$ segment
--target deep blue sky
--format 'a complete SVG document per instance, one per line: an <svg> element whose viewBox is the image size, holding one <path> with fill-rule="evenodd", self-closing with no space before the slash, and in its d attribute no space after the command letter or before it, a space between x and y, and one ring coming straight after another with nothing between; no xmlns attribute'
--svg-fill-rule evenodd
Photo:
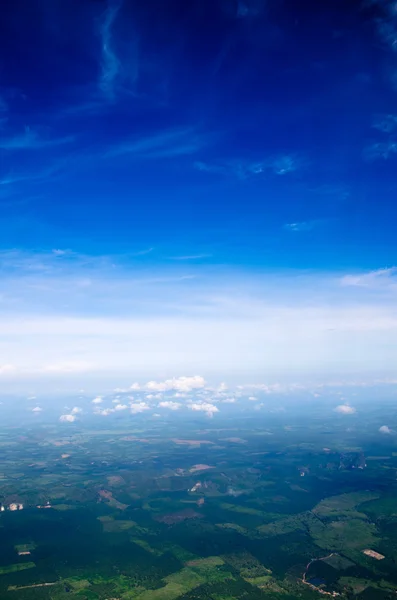
<svg viewBox="0 0 397 600"><path fill-rule="evenodd" d="M0 25L0 92L2 100L0 168L1 246L47 249L65 247L84 252L119 253L155 246L157 262L163 252L212 253L214 261L282 267L316 268L353 267L374 268L393 264L395 256L397 137L397 56L385 26L393 27L392 4L337 1L303 2L260 0L148 0L143 1L61 0L7 0Z"/></svg>
<svg viewBox="0 0 397 600"><path fill-rule="evenodd" d="M316 373L320 378L330 373L390 370L396 364L397 136L397 4L391 0L324 0L320 2L264 0L4 0L0 28L0 311L2 330L8 332L0 342L0 373L68 373L118 371L127 379L133 366L135 376L152 369L166 377L217 371L255 377Z"/></svg>

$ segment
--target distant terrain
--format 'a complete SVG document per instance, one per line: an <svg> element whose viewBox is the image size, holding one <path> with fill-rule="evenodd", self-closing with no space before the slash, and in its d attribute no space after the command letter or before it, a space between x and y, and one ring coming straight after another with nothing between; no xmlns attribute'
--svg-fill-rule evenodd
<svg viewBox="0 0 397 600"><path fill-rule="evenodd" d="M320 409L307 416L279 413L208 419L160 422L135 416L121 426L115 421L92 429L80 423L71 425L42 423L1 428L0 519L0 597L5 599L92 600L288 600L332 597L366 600L385 600L397 597L397 445L394 436L371 433L369 418L355 417L354 428L334 413L322 417Z"/></svg>

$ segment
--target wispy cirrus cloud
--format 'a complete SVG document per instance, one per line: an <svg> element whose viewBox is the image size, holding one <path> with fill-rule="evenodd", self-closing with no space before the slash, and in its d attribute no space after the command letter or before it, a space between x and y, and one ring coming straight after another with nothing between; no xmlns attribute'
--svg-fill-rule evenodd
<svg viewBox="0 0 397 600"><path fill-rule="evenodd" d="M66 144L73 142L76 138L72 135L60 138L44 138L40 136L38 132L26 126L24 133L10 136L11 137L3 137L0 141L0 148L4 150L36 150L44 148Z"/></svg>
<svg viewBox="0 0 397 600"><path fill-rule="evenodd" d="M138 136L126 141L119 143L109 150L105 155L107 157L116 157L124 155L128 155L132 157L152 159L161 158L171 158L193 154L204 147L208 143L209 139L205 134L197 134L193 128L177 128L175 129L167 130L144 137Z"/></svg>
<svg viewBox="0 0 397 600"><path fill-rule="evenodd" d="M113 98L115 83L121 68L121 64L113 47L112 31L112 27L117 17L122 5L122 0L110 0L106 10L99 30L101 39L102 58L101 63L102 69L99 83L99 87L105 95Z"/></svg>
<svg viewBox="0 0 397 600"><path fill-rule="evenodd" d="M270 165L273 171L277 175L286 175L295 171L301 168L302 164L302 160L296 156L292 155L285 155L274 158L271 162Z"/></svg>
<svg viewBox="0 0 397 600"><path fill-rule="evenodd" d="M306 221L287 223L283 226L287 231L296 232L305 232L313 230L320 222L319 220L313 220L309 221Z"/></svg>
<svg viewBox="0 0 397 600"><path fill-rule="evenodd" d="M197 170L203 172L226 176L231 176L243 180L260 174L264 172L266 168L264 162L254 162L243 160L239 160L228 160L211 163L200 161L196 161L193 166Z"/></svg>
<svg viewBox="0 0 397 600"><path fill-rule="evenodd" d="M375 18L375 22L380 40L390 49L394 52L397 52L397 8L394 0L365 0L364 5L377 7L379 11Z"/></svg>
<svg viewBox="0 0 397 600"><path fill-rule="evenodd" d="M397 290L397 267L390 267L357 274L343 276L341 280L342 285L347 286L353 286L385 289L386 288Z"/></svg>
<svg viewBox="0 0 397 600"><path fill-rule="evenodd" d="M203 259L210 258L213 256L210 254L203 253L201 254L196 254L188 255L176 256L170 257L171 260L182 261L198 260Z"/></svg>
<svg viewBox="0 0 397 600"><path fill-rule="evenodd" d="M261 160L254 161L254 160L233 159L221 160L212 162L200 161L196 161L193 165L196 170L203 172L226 176L232 176L242 180L251 178L266 174L272 173L276 175L283 176L301 169L304 164L303 158L293 155L279 155L281 156L271 157Z"/></svg>
<svg viewBox="0 0 397 600"><path fill-rule="evenodd" d="M397 115L393 114L385 114L381 115L375 115L373 122L373 127L378 130L385 133L391 133L397 130Z"/></svg>
<svg viewBox="0 0 397 600"><path fill-rule="evenodd" d="M369 146L364 149L363 156L365 160L372 161L381 159L386 160L397 156L397 142L393 140L390 140L386 142L377 142Z"/></svg>

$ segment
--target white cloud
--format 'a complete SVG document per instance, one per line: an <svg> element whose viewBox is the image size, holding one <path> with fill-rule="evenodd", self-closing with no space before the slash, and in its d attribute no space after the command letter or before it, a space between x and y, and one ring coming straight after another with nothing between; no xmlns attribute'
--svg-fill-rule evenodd
<svg viewBox="0 0 397 600"><path fill-rule="evenodd" d="M182 404L177 402L171 401L163 401L158 404L158 407L165 408L167 408L174 411L180 409L182 406Z"/></svg>
<svg viewBox="0 0 397 600"><path fill-rule="evenodd" d="M130 411L132 414L136 414L141 413L145 411L150 409L150 406L144 402L139 402L137 403L131 403L130 406Z"/></svg>
<svg viewBox="0 0 397 600"><path fill-rule="evenodd" d="M29 400L34 400L38 397L34 396L28 396L30 397L27 397L27 400L31 401Z"/></svg>
<svg viewBox="0 0 397 600"><path fill-rule="evenodd" d="M203 388L205 385L205 381L203 377L197 375L195 376L183 376L176 378L169 379L162 382L151 381L146 384L146 388L149 390L158 391L165 391L176 390L180 392L189 392L195 389Z"/></svg>
<svg viewBox="0 0 397 600"><path fill-rule="evenodd" d="M116 411L120 411L125 410L129 407L127 405L121 404L119 403L115 405L114 410Z"/></svg>
<svg viewBox="0 0 397 600"><path fill-rule="evenodd" d="M277 378L278 384L265 384L261 390L267 394L294 391L285 381L298 375L303 379L315 377L327 370L331 377L344 379L354 372L372 379L386 376L393 371L397 349L397 274L390 268L367 273L326 274L297 272L249 275L219 269L215 277L204 265L169 267L169 273L154 273L150 279L121 264L110 267L108 258L79 257L73 254L64 261L62 256L0 253L2 309L0 317L0 373L7 391L18 389L26 395L31 390L77 389L83 387L91 392L100 378L103 389L112 389L120 382L124 394L129 380L141 377L148 381L151 373L161 374L141 390L154 394L160 392L190 393L194 390L204 390L203 378L228 377L235 379L237 372L244 372L255 378L262 372L264 362L270 377ZM201 373L199 380L188 378L170 377L175 373ZM133 384L132 389L139 391L139 384ZM59 270L59 260L66 263ZM197 279L185 279L191 274Z"/></svg>
<svg viewBox="0 0 397 600"><path fill-rule="evenodd" d="M0 365L0 376L3 375L7 375L15 373L16 371L17 370L15 366L10 364L2 364L4 365Z"/></svg>
<svg viewBox="0 0 397 600"><path fill-rule="evenodd" d="M204 402L201 402L197 403L192 403L188 405L191 410L196 411L201 411L205 412L208 416L213 416L213 414L219 412L219 409L213 404Z"/></svg>
<svg viewBox="0 0 397 600"><path fill-rule="evenodd" d="M233 397L228 397L226 398L221 400L222 403L232 404L236 403L236 399Z"/></svg>
<svg viewBox="0 0 397 600"><path fill-rule="evenodd" d="M339 413L342 414L354 414L356 411L357 410L353 407L347 404L341 404L343 405L338 405L334 410Z"/></svg>
<svg viewBox="0 0 397 600"><path fill-rule="evenodd" d="M379 432L383 434L391 434L392 432L392 431L388 426L384 425L379 428Z"/></svg>
<svg viewBox="0 0 397 600"><path fill-rule="evenodd" d="M103 416L107 416L115 411L115 409L109 408L99 409L99 408L95 410L95 414L97 414Z"/></svg>
<svg viewBox="0 0 397 600"><path fill-rule="evenodd" d="M257 398L254 396L249 396L248 399L250 401L257 401Z"/></svg>
<svg viewBox="0 0 397 600"><path fill-rule="evenodd" d="M318 221L303 221L305 222L300 222L286 223L284 226L285 229L289 231L296 232L300 232L309 231L313 229L316 225Z"/></svg>
<svg viewBox="0 0 397 600"><path fill-rule="evenodd" d="M102 403L103 401L102 397L100 396L98 396L92 400L93 405L94 404L98 404L97 405Z"/></svg>
<svg viewBox="0 0 397 600"><path fill-rule="evenodd" d="M141 388L140 384L136 382L132 384L129 389L132 390L140 390Z"/></svg>
<svg viewBox="0 0 397 600"><path fill-rule="evenodd" d="M82 412L82 409L79 407L75 407L71 410L71 414L76 415L74 414L78 414Z"/></svg>
<svg viewBox="0 0 397 600"><path fill-rule="evenodd" d="M345 275L341 280L342 285L348 286L377 287L389 287L392 285L397 287L397 267L390 267L352 275Z"/></svg>
<svg viewBox="0 0 397 600"><path fill-rule="evenodd" d="M32 409L32 412L38 413L43 411L43 409L41 407L37 406L36 407Z"/></svg>
<svg viewBox="0 0 397 600"><path fill-rule="evenodd" d="M66 415L61 415L59 419L62 422L73 422L77 419L76 418L74 415L70 414L64 414Z"/></svg>

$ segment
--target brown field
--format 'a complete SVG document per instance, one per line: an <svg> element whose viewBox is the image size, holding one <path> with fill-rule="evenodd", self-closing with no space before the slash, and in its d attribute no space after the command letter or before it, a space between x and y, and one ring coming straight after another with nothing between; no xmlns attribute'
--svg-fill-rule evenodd
<svg viewBox="0 0 397 600"><path fill-rule="evenodd" d="M216 467L204 464L195 464L197 465L193 465L189 470L190 473L194 473L198 471L201 471L215 468Z"/></svg>

